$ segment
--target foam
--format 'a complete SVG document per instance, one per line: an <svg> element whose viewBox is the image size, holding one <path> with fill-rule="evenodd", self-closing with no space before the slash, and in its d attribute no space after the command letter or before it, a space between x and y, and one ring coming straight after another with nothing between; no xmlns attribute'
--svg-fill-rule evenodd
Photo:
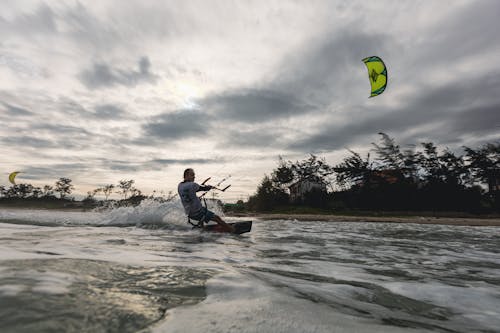
<svg viewBox="0 0 500 333"><path fill-rule="evenodd" d="M285 333L293 333L314 332L321 333L350 332L388 332L401 332L400 328L382 325L373 320L357 318L349 315L334 312L329 306L294 297L257 280L233 272L215 276L207 282L208 297L198 305L176 308L169 310L165 321L150 330L155 333L200 332L231 332L254 333L266 332ZM407 328L404 332L423 332L425 331Z"/></svg>
<svg viewBox="0 0 500 333"><path fill-rule="evenodd" d="M138 206L122 207L114 207L86 212L65 211L34 209L4 209L0 210L0 222L30 225L53 226L117 226L124 227L131 226L154 227L182 227L187 228L186 218L181 204L179 200L175 200L163 203L158 202L154 200L144 200Z"/></svg>
<svg viewBox="0 0 500 333"><path fill-rule="evenodd" d="M5 296L15 296L26 289L27 287L23 285L9 284L5 284L7 285L1 285L0 288L0 295Z"/></svg>

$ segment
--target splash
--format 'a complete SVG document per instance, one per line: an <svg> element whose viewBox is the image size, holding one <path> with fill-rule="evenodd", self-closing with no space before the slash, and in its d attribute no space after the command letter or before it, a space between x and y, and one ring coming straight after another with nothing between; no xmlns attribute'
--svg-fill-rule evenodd
<svg viewBox="0 0 500 333"><path fill-rule="evenodd" d="M91 226L104 227L108 226L119 227L129 227L134 226L144 228L190 228L187 222L185 214L180 201L176 200L165 202L160 202L153 200L144 200L138 206L118 207L109 207L105 209L83 212L52 210L10 209L0 210L0 222L27 225L56 226ZM208 208L215 211L216 214L223 215L220 207L209 206Z"/></svg>

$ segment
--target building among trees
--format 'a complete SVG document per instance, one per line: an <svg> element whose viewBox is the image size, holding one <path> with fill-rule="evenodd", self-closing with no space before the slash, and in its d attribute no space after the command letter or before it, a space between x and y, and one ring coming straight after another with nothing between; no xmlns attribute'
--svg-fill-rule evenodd
<svg viewBox="0 0 500 333"><path fill-rule="evenodd" d="M326 193L327 192L327 188L325 183L312 181L307 179L303 180L300 180L296 182L289 186L290 196L290 201L293 202L300 201L304 201L306 194L314 191L318 191Z"/></svg>
<svg viewBox="0 0 500 333"><path fill-rule="evenodd" d="M489 175L488 180L488 189L490 193L496 193L500 192L500 169L498 168L494 168Z"/></svg>

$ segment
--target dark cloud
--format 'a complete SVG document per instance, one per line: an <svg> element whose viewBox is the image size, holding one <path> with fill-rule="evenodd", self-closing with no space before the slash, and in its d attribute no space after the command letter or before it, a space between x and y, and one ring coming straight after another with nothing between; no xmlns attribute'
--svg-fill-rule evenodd
<svg viewBox="0 0 500 333"><path fill-rule="evenodd" d="M172 164L206 164L219 163L224 160L220 159L205 159L199 158L197 159L156 159L146 162L146 164L153 165L157 165L166 166Z"/></svg>
<svg viewBox="0 0 500 333"><path fill-rule="evenodd" d="M116 24L110 24L111 20L107 17L101 19L91 12L80 1L73 4L64 4L56 7L45 4L41 4L31 12L25 11L16 13L12 18L8 19L0 16L0 36L8 37L18 35L25 39L33 39L37 42L41 40L46 44L47 38L56 37L67 37L73 40L81 47L96 51L103 49L109 50L122 42L131 35L126 32L121 33L117 31Z"/></svg>
<svg viewBox="0 0 500 333"><path fill-rule="evenodd" d="M48 133L55 135L60 134L68 134L74 136L78 136L89 137L93 135L92 133L88 131L83 128L74 126L58 124L48 123L40 123L38 124L34 124L31 128L34 130L40 131Z"/></svg>
<svg viewBox="0 0 500 333"><path fill-rule="evenodd" d="M55 123L37 123L30 126L28 135L25 129L19 129L20 133L11 134L0 138L1 142L15 147L19 150L31 150L36 149L41 152L45 149L61 149L80 150L92 148L96 146L101 146L103 142L108 142L109 138L98 134L92 133L83 128ZM46 156L52 156L50 153Z"/></svg>
<svg viewBox="0 0 500 333"><path fill-rule="evenodd" d="M5 112L8 113L9 116L29 116L34 115L34 113L26 109L16 106L11 105L7 103L2 103L6 109Z"/></svg>
<svg viewBox="0 0 500 333"><path fill-rule="evenodd" d="M253 90L239 90L229 91L223 94L212 96L200 102L202 106L214 114L219 119L254 123L259 122L266 122L280 118L285 118L311 111L313 107L302 102L294 96L276 91L251 89Z"/></svg>
<svg viewBox="0 0 500 333"><path fill-rule="evenodd" d="M437 23L425 34L431 38L422 39L420 46L419 44L415 50L419 53L417 59L424 64L448 63L474 55L484 54L487 50L495 50L500 43L498 17L500 17L500 1L480 1L478 2L472 2L460 9L456 15L450 15Z"/></svg>
<svg viewBox="0 0 500 333"><path fill-rule="evenodd" d="M109 170L129 172L136 172L142 170L143 168L140 163L135 162L125 161L110 159L99 159L95 162L104 170Z"/></svg>
<svg viewBox="0 0 500 333"><path fill-rule="evenodd" d="M277 128L269 129L259 128L261 129L237 130L231 130L227 131L225 136L221 139L218 145L219 149L224 149L226 147L231 147L238 148L243 150L249 148L274 149L279 149L283 147L283 140L281 137L282 130Z"/></svg>
<svg viewBox="0 0 500 333"><path fill-rule="evenodd" d="M274 79L269 86L286 91L302 101L315 105L319 108L323 108L337 100L344 100L346 95L351 91L356 91L358 83L356 74L362 69L364 75L365 70L363 66L362 59L368 56L377 55L384 58L397 43L389 36L373 32L365 33L359 30L359 26L355 24L344 28L342 32L328 33L315 41L301 46L297 51L284 59Z"/></svg>
<svg viewBox="0 0 500 333"><path fill-rule="evenodd" d="M154 84L157 80L158 76L150 71L151 65L149 59L146 57L142 57L138 63L138 70L126 70L114 68L104 63L95 63L91 69L83 71L79 76L80 80L87 88L92 89L105 88L120 85L131 87L133 87L143 83L150 83Z"/></svg>
<svg viewBox="0 0 500 333"><path fill-rule="evenodd" d="M86 118L92 115L92 113L74 99L65 96L60 98L53 104L53 108L59 111L63 114L67 116L82 118Z"/></svg>
<svg viewBox="0 0 500 333"><path fill-rule="evenodd" d="M53 141L31 136L10 136L6 137L0 138L0 141L6 145L15 146L23 149L28 148L32 149L34 148L38 149L43 148L58 148L59 144Z"/></svg>
<svg viewBox="0 0 500 333"><path fill-rule="evenodd" d="M430 88L421 88L417 97L408 100L408 104L398 108L367 108L356 113L355 119L347 117L342 121L331 122L318 130L318 132L308 137L304 137L289 145L290 149L302 151L336 150L372 136L379 132L393 133L403 140L415 139L425 137L439 144L460 144L462 135L475 135L498 132L500 124L500 96L496 92L500 91L500 73L493 73L488 76L468 80L459 84L455 82L434 89ZM435 130L436 125L440 127L439 132Z"/></svg>
<svg viewBox="0 0 500 333"><path fill-rule="evenodd" d="M141 171L158 169L167 167L170 165L182 165L205 164L210 164L219 163L225 160L218 158L211 159L195 158L183 158L175 159L155 159L147 161L135 161L133 162L124 160L106 159L98 159L88 163L94 165L99 165L101 169L107 170L111 170L129 172L137 172Z"/></svg>
<svg viewBox="0 0 500 333"><path fill-rule="evenodd" d="M455 135L468 134L483 135L500 133L500 103L496 104L497 105L474 108L462 112L449 121L451 129Z"/></svg>
<svg viewBox="0 0 500 333"><path fill-rule="evenodd" d="M203 136L207 134L210 127L211 117L204 113L199 111L189 110L182 110L171 113L167 113L151 118L149 122L142 127L145 132L144 140L157 139L171 139L175 140Z"/></svg>
<svg viewBox="0 0 500 333"><path fill-rule="evenodd" d="M285 58L274 75L266 82L261 83L262 88L256 89L233 89L220 94L211 96L201 101L200 105L221 120L229 120L250 123L264 123L281 119L322 111L337 99L343 99L346 93L356 88L357 82L352 73L362 67L362 59L374 53L379 55L387 53L394 41L386 35L378 34L367 34L348 28L341 34L326 34L323 39L303 45L290 55Z"/></svg>
<svg viewBox="0 0 500 333"><path fill-rule="evenodd" d="M84 120L104 120L119 119L121 120L128 116L126 110L120 105L110 103L96 104L92 107L88 108L71 98L64 97L57 100L57 102L53 104L53 108L59 111L61 114Z"/></svg>
<svg viewBox="0 0 500 333"><path fill-rule="evenodd" d="M124 110L119 107L115 105L109 104L105 104L103 105L99 105L94 108L95 110L95 116L98 118L105 119L109 119L118 118L124 114Z"/></svg>
<svg viewBox="0 0 500 333"><path fill-rule="evenodd" d="M48 5L44 4L40 4L32 13L24 13L16 16L9 20L1 16L0 17L0 34L20 34L24 36L37 36L41 34L53 34L57 32L56 15Z"/></svg>
<svg viewBox="0 0 500 333"><path fill-rule="evenodd" d="M344 123L344 127L341 124L335 123L318 130L318 132L307 137L299 138L289 144L287 148L295 151L310 152L332 151L346 147L346 146L362 139L367 136L375 134L383 130L382 126L387 125L386 121L381 120L377 121L370 121L366 119L362 121L354 123Z"/></svg>
<svg viewBox="0 0 500 333"><path fill-rule="evenodd" d="M41 138L41 137L32 135L10 136L0 138L0 141L7 145L16 147L19 151L38 149L63 149L80 150L88 148L92 145L89 141L82 140L82 138L71 136L66 134L60 134L52 135L52 139Z"/></svg>
<svg viewBox="0 0 500 333"><path fill-rule="evenodd" d="M20 174L24 179L41 180L45 180L52 179L54 183L61 177L69 178L74 177L82 173L87 172L92 169L92 165L85 163L77 162L72 163L57 163L46 166L41 167L36 165L27 165L22 168L22 174Z"/></svg>

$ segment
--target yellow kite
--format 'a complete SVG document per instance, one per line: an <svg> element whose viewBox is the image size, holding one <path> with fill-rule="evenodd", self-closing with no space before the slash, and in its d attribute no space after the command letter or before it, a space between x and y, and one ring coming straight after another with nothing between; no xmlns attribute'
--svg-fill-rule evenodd
<svg viewBox="0 0 500 333"><path fill-rule="evenodd" d="M387 70L383 60L376 56L372 56L366 58L362 60L365 64L368 70L368 73L371 86L371 93L370 98L381 94L386 88L388 79Z"/></svg>
<svg viewBox="0 0 500 333"><path fill-rule="evenodd" d="M9 176L9 181L14 185L16 185L15 181L15 177L21 172L17 171L16 172L12 172Z"/></svg>

